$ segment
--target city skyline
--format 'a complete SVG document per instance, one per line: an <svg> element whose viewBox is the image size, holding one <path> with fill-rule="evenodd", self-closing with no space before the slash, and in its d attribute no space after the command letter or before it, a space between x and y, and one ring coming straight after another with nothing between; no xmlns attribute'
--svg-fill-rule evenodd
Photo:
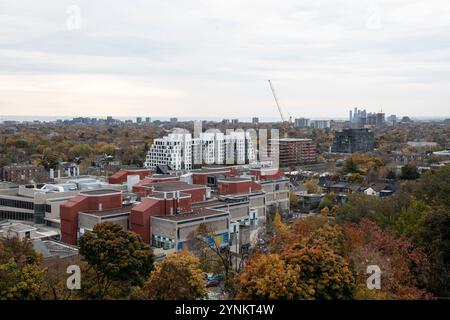
<svg viewBox="0 0 450 320"><path fill-rule="evenodd" d="M137 1L131 8L126 2L50 1L37 2L27 1L2 3L0 53L0 116L90 116L95 117L140 115L155 118L167 117L242 118L279 119L278 112L266 80L272 79L284 112L296 117L317 118L346 118L348 109L359 106L375 111L381 108L388 114L444 118L449 117L450 51L448 35L450 3L438 0L425 2L397 1L287 1L281 6L278 1L238 2L197 1L189 4L182 1L161 2L151 1Z"/></svg>

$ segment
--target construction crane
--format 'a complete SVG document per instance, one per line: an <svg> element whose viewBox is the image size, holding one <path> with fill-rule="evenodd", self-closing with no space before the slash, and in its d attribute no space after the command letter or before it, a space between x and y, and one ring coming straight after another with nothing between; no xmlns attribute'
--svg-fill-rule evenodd
<svg viewBox="0 0 450 320"><path fill-rule="evenodd" d="M288 131L292 123L292 118L289 113L289 120L286 120L286 118L284 116L277 97L273 86L271 80L268 80L273 96L275 101L282 120L282 127L284 132L284 136L287 137Z"/></svg>

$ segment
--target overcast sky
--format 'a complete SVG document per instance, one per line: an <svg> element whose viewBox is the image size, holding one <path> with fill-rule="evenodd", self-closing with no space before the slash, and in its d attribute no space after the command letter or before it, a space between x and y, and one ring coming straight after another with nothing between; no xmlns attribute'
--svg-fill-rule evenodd
<svg viewBox="0 0 450 320"><path fill-rule="evenodd" d="M392 0L384 1L344 0L340 1L264 0L247 1L243 0L38 0L0 0L0 115L93 116L114 115L118 116L239 117L258 116L262 118L279 116L266 79L272 80L285 113L297 117L346 117L350 108L363 106L369 111L383 110L386 114L418 116L450 116L450 0Z"/></svg>

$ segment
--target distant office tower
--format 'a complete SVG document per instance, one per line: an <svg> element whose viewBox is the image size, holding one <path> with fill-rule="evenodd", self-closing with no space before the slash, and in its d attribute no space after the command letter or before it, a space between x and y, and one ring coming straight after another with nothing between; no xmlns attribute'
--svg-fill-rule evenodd
<svg viewBox="0 0 450 320"><path fill-rule="evenodd" d="M377 121L377 115L374 113L369 113L366 118L366 124L369 125L376 125Z"/></svg>
<svg viewBox="0 0 450 320"><path fill-rule="evenodd" d="M352 116L352 110L350 110L349 113L349 120L351 123L353 119Z"/></svg>
<svg viewBox="0 0 450 320"><path fill-rule="evenodd" d="M194 164L240 164L251 163L255 161L256 157L250 134L243 132L232 132L231 134L215 133L201 133L199 138L192 138L191 133L171 134L162 138L155 139L146 156L145 167L154 170L157 165L169 165L176 170L191 170ZM226 162L231 161L231 163Z"/></svg>
<svg viewBox="0 0 450 320"><path fill-rule="evenodd" d="M365 125L368 121L367 117L367 113L365 109L363 110L358 110L358 108L354 108L354 111L351 118L350 122L358 125L361 126ZM350 113L351 115L351 110Z"/></svg>
<svg viewBox="0 0 450 320"><path fill-rule="evenodd" d="M252 124L258 124L259 122L259 118L257 117L253 117L252 120Z"/></svg>
<svg viewBox="0 0 450 320"><path fill-rule="evenodd" d="M239 123L239 119L232 119L232 123L233 125L237 125Z"/></svg>
<svg viewBox="0 0 450 320"><path fill-rule="evenodd" d="M177 124L178 120L176 117L172 117L174 118L170 118L170 123L173 124Z"/></svg>
<svg viewBox="0 0 450 320"><path fill-rule="evenodd" d="M225 125L230 124L230 120L228 119L223 119L222 121L222 125L223 124Z"/></svg>
<svg viewBox="0 0 450 320"><path fill-rule="evenodd" d="M397 122L397 118L396 115L390 115L387 119L387 121L391 123L391 124L395 124Z"/></svg>
<svg viewBox="0 0 450 320"><path fill-rule="evenodd" d="M286 167L295 166L300 164L304 164L313 163L317 161L316 145L312 141L311 139L285 138L283 138L278 140L279 153L278 155L279 159L279 163L281 167Z"/></svg>
<svg viewBox="0 0 450 320"><path fill-rule="evenodd" d="M299 128L304 127L309 127L309 124L310 120L306 118L297 118L296 120L295 118L294 126Z"/></svg>
<svg viewBox="0 0 450 320"><path fill-rule="evenodd" d="M151 118L150 117L146 117L145 120L146 123L150 123L151 122Z"/></svg>
<svg viewBox="0 0 450 320"><path fill-rule="evenodd" d="M385 113L384 113L381 112L376 114L376 126L378 127L382 127L385 123Z"/></svg>
<svg viewBox="0 0 450 320"><path fill-rule="evenodd" d="M136 123L141 124L142 122L142 117L137 117L136 119Z"/></svg>
<svg viewBox="0 0 450 320"><path fill-rule="evenodd" d="M321 129L330 128L330 120L311 120L310 123L310 127L318 129Z"/></svg>
<svg viewBox="0 0 450 320"><path fill-rule="evenodd" d="M345 129L339 132L335 132L333 143L331 150L332 152L343 153L365 152L372 151L374 147L374 133L367 129L363 128L361 129Z"/></svg>

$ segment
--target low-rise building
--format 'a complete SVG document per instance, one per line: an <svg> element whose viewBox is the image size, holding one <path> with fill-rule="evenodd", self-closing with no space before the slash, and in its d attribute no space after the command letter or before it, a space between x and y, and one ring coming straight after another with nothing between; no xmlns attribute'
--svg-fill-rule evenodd
<svg viewBox="0 0 450 320"><path fill-rule="evenodd" d="M49 177L44 168L45 167L29 164L15 164L13 165L9 165L3 167L1 172L2 176L1 178L5 181L10 182L24 182L28 183L29 182L37 177Z"/></svg>

